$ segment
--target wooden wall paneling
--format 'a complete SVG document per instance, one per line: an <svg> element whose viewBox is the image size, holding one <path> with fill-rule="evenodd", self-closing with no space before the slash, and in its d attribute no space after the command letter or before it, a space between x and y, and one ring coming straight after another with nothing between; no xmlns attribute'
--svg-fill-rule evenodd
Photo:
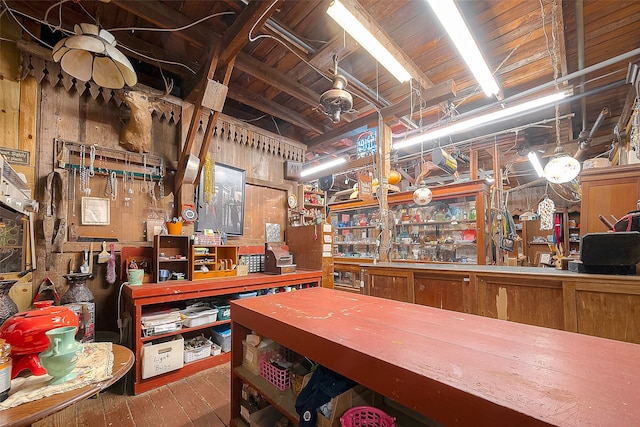
<svg viewBox="0 0 640 427"><path fill-rule="evenodd" d="M37 81L33 77L29 76L20 81L20 95L19 140L19 149L30 152L30 164L27 166L19 165L15 165L15 170L25 174L29 186L32 190L32 194L35 194L35 175L36 157L37 148L36 144L37 136L37 127L38 95L39 89Z"/></svg>
<svg viewBox="0 0 640 427"><path fill-rule="evenodd" d="M605 279L601 284L590 284L586 286L577 283L575 291L575 307L577 332L584 334L636 343L640 343L640 290L637 286L606 283Z"/></svg>
<svg viewBox="0 0 640 427"><path fill-rule="evenodd" d="M563 298L562 282L560 280L518 276L508 277L495 277L477 274L478 290L478 315L557 329L564 329Z"/></svg>
<svg viewBox="0 0 640 427"><path fill-rule="evenodd" d="M469 313L469 307L465 307L465 299L464 295L467 282L463 280L464 276L459 274L441 274L425 276L414 273L414 285L415 303L417 304L450 310Z"/></svg>
<svg viewBox="0 0 640 427"><path fill-rule="evenodd" d="M282 238L285 239L286 221L286 203L287 193L282 190L263 187L247 184L245 187L244 233L242 237L237 237L231 236L232 244L243 245L264 245L266 238L265 223L271 223L279 224Z"/></svg>
<svg viewBox="0 0 640 427"><path fill-rule="evenodd" d="M0 134L0 146L11 148L18 148L19 134L18 136L19 124L19 110L20 84L10 80L0 79L0 92L2 95L0 98L0 111L3 111L0 115L0 128L4 129Z"/></svg>

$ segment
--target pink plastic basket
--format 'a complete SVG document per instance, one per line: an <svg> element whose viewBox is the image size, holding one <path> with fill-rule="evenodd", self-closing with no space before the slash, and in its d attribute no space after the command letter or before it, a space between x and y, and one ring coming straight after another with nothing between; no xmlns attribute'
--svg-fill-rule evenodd
<svg viewBox="0 0 640 427"><path fill-rule="evenodd" d="M356 406L346 411L340 418L341 426L344 427L395 427L395 419L386 414L385 412L377 408L368 406Z"/></svg>
<svg viewBox="0 0 640 427"><path fill-rule="evenodd" d="M278 353L278 351L274 352L270 352L260 355L260 375L280 390L288 390L291 386L289 369L282 369L274 365L270 362L270 358L274 353Z"/></svg>

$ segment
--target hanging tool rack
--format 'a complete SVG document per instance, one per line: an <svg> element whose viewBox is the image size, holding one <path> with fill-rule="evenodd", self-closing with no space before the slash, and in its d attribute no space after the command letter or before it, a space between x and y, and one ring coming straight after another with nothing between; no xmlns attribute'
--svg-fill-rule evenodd
<svg viewBox="0 0 640 427"><path fill-rule="evenodd" d="M121 177L126 173L128 177L141 180L153 180L158 181L164 177L164 159L153 155L105 148L92 144L69 141L55 138L56 156L58 167L71 171L80 169L84 150L85 167L89 166L91 150L94 146L93 173L105 176L113 173Z"/></svg>

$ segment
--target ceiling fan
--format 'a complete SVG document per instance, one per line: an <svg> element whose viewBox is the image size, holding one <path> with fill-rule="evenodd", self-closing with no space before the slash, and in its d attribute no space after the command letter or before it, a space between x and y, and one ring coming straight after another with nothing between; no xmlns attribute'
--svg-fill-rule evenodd
<svg viewBox="0 0 640 427"><path fill-rule="evenodd" d="M332 89L325 92L321 95L320 100L319 110L330 117L333 123L338 123L342 113L350 112L353 107L353 98L351 94L345 90L347 83L346 77L338 73L338 60L336 56L334 56L334 76Z"/></svg>

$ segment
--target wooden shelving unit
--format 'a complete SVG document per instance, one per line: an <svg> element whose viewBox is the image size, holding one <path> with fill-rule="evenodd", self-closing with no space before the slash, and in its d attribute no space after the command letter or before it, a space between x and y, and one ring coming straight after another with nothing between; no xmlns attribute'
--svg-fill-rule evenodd
<svg viewBox="0 0 640 427"><path fill-rule="evenodd" d="M283 275L271 275L260 273L253 273L245 276L223 277L193 281L183 280L174 280L158 283L146 283L136 286L124 286L123 291L125 311L129 313L132 322L130 342L131 348L135 355L135 365L132 371L133 379L133 392L137 394L196 373L204 369L230 361L230 353L224 353L187 363L180 369L142 380L141 361L143 345L156 339L178 335L193 336L201 334L210 335L211 327L229 322L229 320L218 321L193 327L187 327L174 331L152 336L143 336L141 321L143 311L168 304L178 304L185 301L213 297L228 299L234 298L238 292L256 291L287 286L296 287L315 287L320 286L322 272L313 270L300 270L295 273Z"/></svg>
<svg viewBox="0 0 640 427"><path fill-rule="evenodd" d="M190 280L191 276L190 261L190 240L189 236L170 235L154 235L154 248L153 252L154 260L154 281L159 282L159 269L166 269L170 272L176 272L183 273L185 280Z"/></svg>
<svg viewBox="0 0 640 427"><path fill-rule="evenodd" d="M235 268L238 263L238 253L239 249L237 246L225 245L194 245L191 246L190 268L192 280L211 279L211 278L235 276L237 272ZM202 271L202 266L206 266L208 271Z"/></svg>

